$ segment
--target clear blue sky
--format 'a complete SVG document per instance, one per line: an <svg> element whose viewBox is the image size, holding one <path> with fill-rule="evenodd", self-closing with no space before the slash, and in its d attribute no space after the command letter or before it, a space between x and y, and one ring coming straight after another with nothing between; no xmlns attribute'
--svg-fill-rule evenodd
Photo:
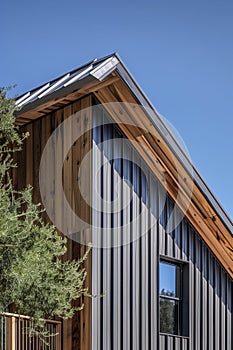
<svg viewBox="0 0 233 350"><path fill-rule="evenodd" d="M15 92L20 94L64 73L96 57L100 57L116 51L121 57L157 110L171 122L181 135L188 149L194 164L230 217L233 218L233 66L233 0L172 0L118 1L114 2L104 1L80 1L76 0L58 1L47 1L10 0L2 2L0 16L1 27L0 34L1 60L0 69L0 86L19 84Z"/></svg>
<svg viewBox="0 0 233 350"><path fill-rule="evenodd" d="M175 296L179 296L177 295L176 284L176 267L173 265L172 265L165 263L160 263L159 267L159 290L161 293L162 289L165 289L165 291L173 292Z"/></svg>

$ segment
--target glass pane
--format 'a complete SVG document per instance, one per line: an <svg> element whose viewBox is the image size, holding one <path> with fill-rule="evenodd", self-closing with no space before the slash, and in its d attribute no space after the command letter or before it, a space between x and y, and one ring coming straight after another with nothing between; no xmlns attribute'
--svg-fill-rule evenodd
<svg viewBox="0 0 233 350"><path fill-rule="evenodd" d="M174 334L178 334L178 302L164 298L160 297L160 332L165 333Z"/></svg>
<svg viewBox="0 0 233 350"><path fill-rule="evenodd" d="M177 286L176 280L177 282L177 267L174 265L162 262L160 262L160 285L159 289L160 291L160 295L164 295L173 297L178 296L176 285Z"/></svg>

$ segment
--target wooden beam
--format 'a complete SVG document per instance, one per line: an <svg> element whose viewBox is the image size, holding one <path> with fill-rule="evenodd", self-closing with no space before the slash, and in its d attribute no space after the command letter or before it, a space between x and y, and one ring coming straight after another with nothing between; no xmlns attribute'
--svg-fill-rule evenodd
<svg viewBox="0 0 233 350"><path fill-rule="evenodd" d="M124 105L105 105L105 107L112 117L122 130L128 139L129 138L140 155L145 160L156 176L187 217L191 223L219 260L233 279L233 238L213 209L182 165L172 152L157 130L151 123L143 109L133 107L133 104L138 104L135 98L121 81L117 81L113 84L94 92L99 101L104 104L111 102L124 102L128 104ZM148 131L138 138L130 125L130 123ZM191 202L188 207L184 206L190 195L190 190L192 190ZM177 198L178 191L180 198Z"/></svg>
<svg viewBox="0 0 233 350"><path fill-rule="evenodd" d="M98 81L98 80L88 83L81 88L72 92L45 102L30 110L25 112L21 112L19 111L16 117L16 125L23 125L41 117L49 113L54 110L56 110L62 106L68 105L72 102L77 100L92 92L97 90L101 87L105 87L119 80L119 78L114 73L108 77L101 82Z"/></svg>

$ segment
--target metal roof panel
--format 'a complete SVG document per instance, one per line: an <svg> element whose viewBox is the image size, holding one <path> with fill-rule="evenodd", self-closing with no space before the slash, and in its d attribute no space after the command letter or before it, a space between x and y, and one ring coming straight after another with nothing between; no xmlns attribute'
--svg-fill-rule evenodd
<svg viewBox="0 0 233 350"><path fill-rule="evenodd" d="M188 169L187 164L190 164L190 159L188 159L181 147L163 121L159 114L128 70L118 55L114 53L103 58L99 59L95 59L82 66L67 73L45 84L18 97L16 103L19 107L23 105L23 111L29 111L31 108L62 95L64 93L72 92L94 79L101 81L114 70L115 70L130 90L137 100L142 106L151 108L154 111L153 116L148 115L154 126L159 131L166 141L168 145L186 169ZM233 230L232 221L226 213L194 167L193 179L204 196L219 216L224 224L228 229L233 237Z"/></svg>

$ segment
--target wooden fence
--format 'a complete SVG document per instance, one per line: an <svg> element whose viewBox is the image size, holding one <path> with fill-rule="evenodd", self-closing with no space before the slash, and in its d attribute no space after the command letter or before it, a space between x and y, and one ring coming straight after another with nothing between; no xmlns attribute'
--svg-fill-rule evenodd
<svg viewBox="0 0 233 350"><path fill-rule="evenodd" d="M61 322L50 320L46 320L46 329L50 335L45 338L45 341L43 341L36 335L30 332L31 319L29 317L16 314L5 313L0 315L0 350L61 350Z"/></svg>

